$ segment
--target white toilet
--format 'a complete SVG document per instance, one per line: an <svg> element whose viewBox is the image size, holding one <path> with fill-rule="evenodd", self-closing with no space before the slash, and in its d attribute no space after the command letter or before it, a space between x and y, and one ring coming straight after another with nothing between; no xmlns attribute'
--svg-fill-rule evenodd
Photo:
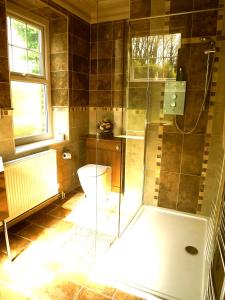
<svg viewBox="0 0 225 300"><path fill-rule="evenodd" d="M97 203L101 205L105 203L105 202L108 198L111 191L111 177L112 169L110 166L106 166L94 164L88 164L78 169L77 174L78 172L79 179L84 192L87 198L93 200L91 201L96 200L96 196L97 198Z"/></svg>

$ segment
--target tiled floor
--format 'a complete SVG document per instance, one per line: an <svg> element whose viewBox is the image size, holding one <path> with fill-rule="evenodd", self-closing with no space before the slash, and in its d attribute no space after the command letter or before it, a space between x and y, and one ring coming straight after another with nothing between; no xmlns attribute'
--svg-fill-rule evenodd
<svg viewBox="0 0 225 300"><path fill-rule="evenodd" d="M74 194L70 194L63 200L60 199L44 208L38 212L10 228L9 231L10 244L13 258L15 258L13 262L9 263L7 259L4 239L2 233L0 236L0 300L23 300L27 299L42 300L78 300L76 299L89 300L118 299L135 300L142 299L128 294L101 283L91 277L91 271L94 265L95 259L95 250L97 246L98 253L104 253L108 250L113 238L105 234L97 234L89 229L78 226L72 216L72 209L66 209L62 207Z"/></svg>

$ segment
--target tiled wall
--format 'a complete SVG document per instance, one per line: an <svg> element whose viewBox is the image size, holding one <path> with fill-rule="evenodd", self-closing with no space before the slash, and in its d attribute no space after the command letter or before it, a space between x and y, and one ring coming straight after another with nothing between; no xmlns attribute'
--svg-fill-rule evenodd
<svg viewBox="0 0 225 300"><path fill-rule="evenodd" d="M193 213L200 212L203 199L205 174L207 163L205 156L207 144L207 130L209 99L196 128L191 134L183 134L176 127L174 123L174 118L163 114L163 105L164 83L157 82L148 84L152 94L149 96L151 109L148 118L147 142L145 174L145 184L144 203ZM177 117L177 122L181 130L189 131L195 125L204 96L204 88L207 56L203 52L210 45L200 42L199 38L203 36L209 36L215 39L217 32L217 13L213 12L192 14L154 19L150 21L136 21L131 24L131 36L138 36L148 34L176 33L180 32L182 35L182 45L178 55L178 66L184 67L187 84L187 88L185 104L185 114L181 117ZM174 1L163 1L164 9L164 13L160 14L215 7L218 1ZM153 15L158 11L156 1L151 1L131 1L131 18L137 18L144 17L143 13ZM146 90L144 83L140 84L138 89L137 85L134 90L130 91L130 103L138 108L141 104L145 106L144 97ZM150 4L147 10L142 9Z"/></svg>
<svg viewBox="0 0 225 300"><path fill-rule="evenodd" d="M69 41L70 45L69 52L70 79L70 107L76 107L80 106L84 107L88 106L89 102L89 63L90 41L90 25L87 23L75 17L70 16L69 21Z"/></svg>
<svg viewBox="0 0 225 300"><path fill-rule="evenodd" d="M204 155L208 159L207 170L205 181L205 186L204 199L202 205L202 214L209 217L209 223L207 235L206 252L206 274L207 274L210 267L212 258L215 248L215 243L217 231L218 221L224 199L224 144L224 120L225 103L224 98L225 88L224 84L225 76L225 24L224 20L225 16L225 11L221 10L218 15L217 28L218 35L217 36L217 49L215 67L215 71L213 74L213 82L215 83L212 88L214 95L211 99L211 105L209 111L210 120L209 120L207 128L208 136L208 153ZM224 5L225 1L224 0L220 0L220 5Z"/></svg>
<svg viewBox="0 0 225 300"><path fill-rule="evenodd" d="M70 125L70 140L72 144L74 162L72 172L76 186L80 185L77 175L77 169L85 164L86 157L85 156L85 147L84 140L79 138L89 133L89 113L88 109L89 101L89 72L90 58L89 60L90 52L90 25L87 23L74 16L70 16L69 21L69 67L70 71L69 74L70 78L69 83L69 97L70 109L69 113Z"/></svg>
<svg viewBox="0 0 225 300"><path fill-rule="evenodd" d="M225 103L224 99L225 91L225 87L224 83L225 77L225 24L224 20L225 16L225 12L221 10L218 20L218 31L220 31L220 36L217 36L217 42L218 50L216 54L216 61L215 65L217 72L214 72L213 77L213 82L218 81L213 86L214 98L212 99L209 113L210 117L210 121L208 123L207 130L209 134L210 140L209 138L210 145L208 148L208 164L207 175L205 185L205 190L203 206L202 212L206 215L211 215L211 219L215 217L212 212L217 208L214 205L218 199L216 199L217 195L217 191L219 186L220 177L222 170L224 152L225 148L224 131L224 117ZM224 2L223 0L219 2Z"/></svg>
<svg viewBox="0 0 225 300"><path fill-rule="evenodd" d="M125 21L117 21L113 22L109 22L91 25L90 63L90 73L89 92L90 120L94 119L98 121L107 116L114 124L114 128L115 130L114 135L121 133L122 107L123 103L124 79L124 49L125 27ZM96 132L96 123L91 122L90 133Z"/></svg>
<svg viewBox="0 0 225 300"><path fill-rule="evenodd" d="M55 116L58 130L62 129L67 126L68 132L68 143L62 148L57 147L59 153L58 157L59 175L59 179L60 189L67 192L80 185L77 175L77 170L85 161L85 155L84 146L80 137L83 135L88 134L89 118L87 107L89 102L89 95L88 91L89 85L89 57L90 25L66 11L64 12L69 19L62 18L51 21L52 33L51 63L53 64L52 76L52 86L53 116ZM72 155L72 159L67 161L62 159L62 151L69 151Z"/></svg>
<svg viewBox="0 0 225 300"><path fill-rule="evenodd" d="M202 113L196 129L189 134L183 134L179 132L175 126L163 126L161 161L161 171L158 189L158 205L179 210L193 213L200 212L203 199L205 170L208 161L204 157L207 145L207 134L208 110L211 97L207 97L206 105ZM216 38L217 15L215 12L207 13L189 14L189 20L186 19L182 27L182 21L173 19L171 27L169 23L170 32L174 32L183 27L183 44L178 55L178 66L182 66L186 72L187 87L185 105L185 113L183 117L177 117L177 122L180 128L188 133L196 124L204 97L205 79L206 73L207 57L204 53L204 50L209 48L210 44L199 43L199 37L203 36ZM164 117L162 117L160 122L164 122Z"/></svg>
<svg viewBox="0 0 225 300"><path fill-rule="evenodd" d="M85 151L83 151L83 140L79 137L88 133L89 116L87 108L89 101L89 73L90 25L69 13L68 18L68 23L66 18L54 19L51 23L52 32L51 37L51 62L52 66L51 70L52 92L53 116L55 120L54 128L59 132L65 133L69 141L63 148L59 149L60 155L58 155L59 169L59 178L60 188L66 192L70 191L80 184L77 175L77 170L85 161ZM72 159L68 161L62 160L61 155L62 151L69 151L72 155Z"/></svg>
<svg viewBox="0 0 225 300"><path fill-rule="evenodd" d="M91 41L90 84L90 106L101 107L121 107L123 102L123 75L124 71L123 67L124 45L124 35L125 25L124 21L118 21L116 22L110 22L97 24L91 26Z"/></svg>
<svg viewBox="0 0 225 300"><path fill-rule="evenodd" d="M68 22L66 17L61 16L54 19L50 19L50 61L51 83L51 96L52 106L69 106L69 75L68 54L69 50L68 49Z"/></svg>
<svg viewBox="0 0 225 300"><path fill-rule="evenodd" d="M152 16L164 15L164 14L185 12L190 11L196 10L207 9L218 7L218 0L187 0L183 1L179 0L160 0L154 1L156 0L131 0L130 3L130 15L132 19L137 18L142 18ZM165 9L166 6L166 11Z"/></svg>

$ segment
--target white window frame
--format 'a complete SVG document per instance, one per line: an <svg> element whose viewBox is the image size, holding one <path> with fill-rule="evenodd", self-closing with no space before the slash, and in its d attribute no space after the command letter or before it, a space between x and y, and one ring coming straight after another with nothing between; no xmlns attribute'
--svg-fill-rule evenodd
<svg viewBox="0 0 225 300"><path fill-rule="evenodd" d="M10 82L13 81L29 83L34 83L45 84L47 89L46 93L47 99L47 115L48 113L47 121L47 125L48 133L30 136L18 138L15 138L15 145L22 145L52 138L52 127L51 104L51 90L50 75L49 38L49 23L46 19L42 18L24 10L17 6L12 4L7 4L7 16L11 17L16 19L27 23L36 27L42 31L42 41L43 71L43 75L26 74L10 71Z"/></svg>

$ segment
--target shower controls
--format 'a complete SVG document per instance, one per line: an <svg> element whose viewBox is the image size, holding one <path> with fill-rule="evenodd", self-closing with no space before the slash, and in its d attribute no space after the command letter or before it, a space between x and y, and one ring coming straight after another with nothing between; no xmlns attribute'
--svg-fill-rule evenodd
<svg viewBox="0 0 225 300"><path fill-rule="evenodd" d="M170 106L173 108L177 107L176 106L176 102L171 102Z"/></svg>
<svg viewBox="0 0 225 300"><path fill-rule="evenodd" d="M166 81L165 84L164 99L164 103L163 110L164 114L175 115L183 115L184 113L185 94L186 90L186 81Z"/></svg>

